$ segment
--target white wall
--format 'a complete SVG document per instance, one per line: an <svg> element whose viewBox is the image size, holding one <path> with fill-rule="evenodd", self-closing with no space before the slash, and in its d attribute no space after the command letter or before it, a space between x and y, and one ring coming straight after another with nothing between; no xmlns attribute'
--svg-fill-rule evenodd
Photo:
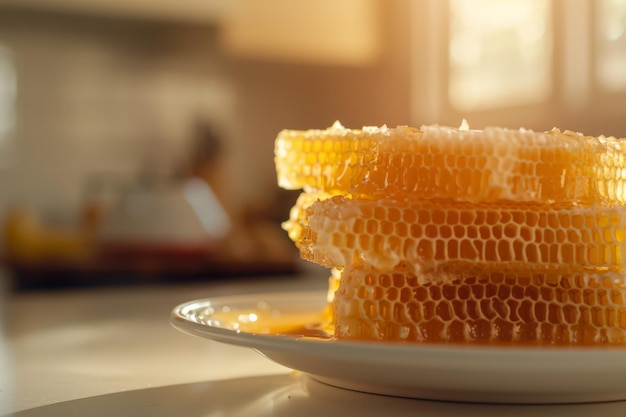
<svg viewBox="0 0 626 417"><path fill-rule="evenodd" d="M219 121L227 143L226 171L220 177L230 191L231 204L243 207L262 208L271 203L277 192L273 160L273 140L282 128L324 128L338 119L350 127L378 124L409 124L411 117L410 88L410 35L408 3L395 1L383 3L378 16L381 26L377 34L381 55L372 62L351 64L305 63L262 57L224 56L215 45L216 36L212 29L167 24L50 14L17 13L0 15L0 42L12 49L19 76L18 118L13 166L0 168L0 212L16 201L23 200L46 216L71 218L81 201L89 178L98 173L114 173L131 178L140 170L147 155L163 158L169 167L178 163L187 144L187 132L196 114L215 116Z"/></svg>
<svg viewBox="0 0 626 417"><path fill-rule="evenodd" d="M14 146L7 163L0 167L0 213L18 201L37 209L43 217L67 218L72 216L83 198L89 179L99 175L116 176L131 182L149 159L155 159L163 171L172 171L187 155L190 132L197 116L221 121L228 136L233 116L234 99L232 87L214 45L214 31L210 28L176 27L168 24L13 12L3 12L0 16L0 43L8 48L16 69L18 82Z"/></svg>

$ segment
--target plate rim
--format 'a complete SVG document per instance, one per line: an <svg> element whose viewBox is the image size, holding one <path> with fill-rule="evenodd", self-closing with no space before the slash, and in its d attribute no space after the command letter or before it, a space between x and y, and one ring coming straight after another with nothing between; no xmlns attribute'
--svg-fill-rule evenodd
<svg viewBox="0 0 626 417"><path fill-rule="evenodd" d="M296 353L305 351L321 358L328 357L353 361L364 360L376 356L382 365L386 362L395 364L402 360L414 366L426 366L435 367L443 365L450 368L454 363L461 364L465 368L484 368L483 360L487 360L504 371L509 372L526 369L527 360L532 360L536 367L542 366L561 372L564 364L570 365L574 360L579 367L577 371L582 373L582 369L592 369L595 373L600 368L614 371L620 362L625 364L622 368L626 371L626 346L514 346L510 347L494 346L431 344L403 344L387 342L321 340L294 336L259 334L245 332L194 321L189 318L189 311L227 303L233 305L254 301L277 302L298 298L312 302L319 299L322 307L327 292L317 291L282 292L242 294L200 298L179 304L170 312L170 323L177 329L185 333L222 343L251 348L261 352Z"/></svg>
<svg viewBox="0 0 626 417"><path fill-rule="evenodd" d="M183 316L181 310L207 305L236 307L235 302L244 303L242 310L247 311L258 302L263 301L278 308L280 300L290 300L290 304L298 314L306 310L302 304L310 303L307 308L324 308L326 292L301 292L258 293L197 299L181 304L171 312L171 323L181 331L210 340L253 349L274 362L328 384L352 390L385 395L434 400L508 404L533 404L582 403L626 400L626 347L603 346L583 347L574 346L520 347L426 344L419 345L382 342L343 341L303 338L293 336L247 333L206 323L195 322ZM300 302L294 307L294 297L300 297Z"/></svg>

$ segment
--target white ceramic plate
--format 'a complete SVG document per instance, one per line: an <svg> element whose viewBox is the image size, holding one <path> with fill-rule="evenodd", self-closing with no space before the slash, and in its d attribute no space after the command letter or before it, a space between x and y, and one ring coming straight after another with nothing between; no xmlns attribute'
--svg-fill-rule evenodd
<svg viewBox="0 0 626 417"><path fill-rule="evenodd" d="M172 311L171 320L173 326L186 333L220 342L253 348L268 358L286 367L306 373L318 380L338 387L379 394L428 399L477 402L516 403L564 403L626 400L626 348L511 348L464 346L410 345L325 340L318 338L253 333L253 329L262 329L266 321L272 324L314 321L325 304L325 293L300 292L237 296L191 301L178 306Z"/></svg>

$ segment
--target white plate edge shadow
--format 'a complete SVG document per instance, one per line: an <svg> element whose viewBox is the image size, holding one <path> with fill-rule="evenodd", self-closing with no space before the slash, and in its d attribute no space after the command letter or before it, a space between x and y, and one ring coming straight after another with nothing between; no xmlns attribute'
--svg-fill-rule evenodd
<svg viewBox="0 0 626 417"><path fill-rule="evenodd" d="M565 347L535 348L514 348L426 345L421 346L380 343L317 340L305 338L246 333L197 321L193 317L196 312L228 305L232 310L247 309L256 303L263 302L281 311L297 302L298 309L324 308L325 293L317 292L282 292L262 294L248 294L200 299L184 302L173 309L169 321L177 329L188 334L215 341L254 349L273 361L292 369L306 373L319 380L340 387L379 394L418 398L459 401L509 403L569 403L626 400L626 348L606 347L591 348Z"/></svg>

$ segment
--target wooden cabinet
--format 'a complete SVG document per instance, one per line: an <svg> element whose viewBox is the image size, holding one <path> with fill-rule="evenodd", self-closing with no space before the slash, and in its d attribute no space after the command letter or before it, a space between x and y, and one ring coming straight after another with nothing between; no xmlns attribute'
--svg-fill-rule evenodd
<svg viewBox="0 0 626 417"><path fill-rule="evenodd" d="M164 0L0 0L0 9L4 6L26 10L92 15L214 25L219 28L219 42L226 52L235 56L312 63L351 65L369 64L380 55L381 47L381 18L380 13L383 3L379 0L343 0L339 2L331 0Z"/></svg>
<svg viewBox="0 0 626 417"><path fill-rule="evenodd" d="M234 6L234 2L227 0L178 0L174 1L166 0L0 0L0 6L16 7L25 10L57 12L83 13L114 17L139 18L182 21L202 23L212 23L226 18Z"/></svg>
<svg viewBox="0 0 626 417"><path fill-rule="evenodd" d="M221 29L220 41L225 50L235 55L269 59L273 59L311 63L350 65L369 64L379 56L382 48L381 29L381 12L382 3L377 0L343 0L338 2L331 0L237 0L228 20Z"/></svg>

